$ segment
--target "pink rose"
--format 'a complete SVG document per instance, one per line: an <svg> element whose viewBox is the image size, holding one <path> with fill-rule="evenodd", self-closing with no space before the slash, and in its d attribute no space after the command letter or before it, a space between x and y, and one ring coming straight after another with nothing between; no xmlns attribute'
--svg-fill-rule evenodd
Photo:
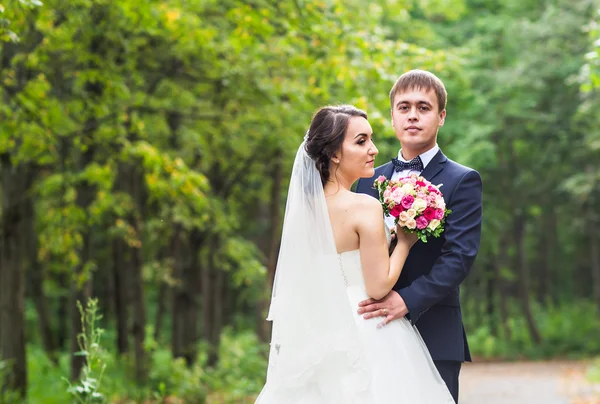
<svg viewBox="0 0 600 404"><path fill-rule="evenodd" d="M404 207L404 209L409 209L411 208L414 201L414 197L411 195L406 195L402 198L401 203L402 207Z"/></svg>
<svg viewBox="0 0 600 404"><path fill-rule="evenodd" d="M435 218L436 218L436 210L430 207L427 207L423 212L423 216L428 222Z"/></svg>
<svg viewBox="0 0 600 404"><path fill-rule="evenodd" d="M438 220L442 220L444 216L444 212L445 213L443 209L436 209L435 212L434 219Z"/></svg>
<svg viewBox="0 0 600 404"><path fill-rule="evenodd" d="M416 225L417 229L421 230L427 227L429 223L429 221L423 216L418 217L416 220Z"/></svg>
<svg viewBox="0 0 600 404"><path fill-rule="evenodd" d="M429 185L427 189L428 189L429 192L433 193L440 194L440 192L437 188L432 185Z"/></svg>
<svg viewBox="0 0 600 404"><path fill-rule="evenodd" d="M403 211L403 209L401 205L396 205L392 210L391 208L390 215L397 218Z"/></svg>
<svg viewBox="0 0 600 404"><path fill-rule="evenodd" d="M377 180L379 183L383 183L386 179L386 177L384 176L379 176L377 179Z"/></svg>
<svg viewBox="0 0 600 404"><path fill-rule="evenodd" d="M420 187L424 187L427 185L422 181L416 181L416 185Z"/></svg>

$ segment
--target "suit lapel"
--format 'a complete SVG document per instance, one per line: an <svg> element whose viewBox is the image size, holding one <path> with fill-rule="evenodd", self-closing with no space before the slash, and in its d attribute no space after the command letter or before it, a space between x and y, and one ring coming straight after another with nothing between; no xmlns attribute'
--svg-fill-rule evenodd
<svg viewBox="0 0 600 404"><path fill-rule="evenodd" d="M422 172L421 175L423 177L430 182L444 167L444 165L447 160L446 156L445 156L440 149Z"/></svg>
<svg viewBox="0 0 600 404"><path fill-rule="evenodd" d="M381 175L382 175L388 179L391 179L392 176L394 171L394 165L391 163L393 162L390 162L388 163L382 167L382 171Z"/></svg>

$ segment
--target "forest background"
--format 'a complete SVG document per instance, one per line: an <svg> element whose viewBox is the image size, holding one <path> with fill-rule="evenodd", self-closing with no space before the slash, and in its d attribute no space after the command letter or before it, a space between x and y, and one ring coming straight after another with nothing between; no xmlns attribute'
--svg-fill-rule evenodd
<svg viewBox="0 0 600 404"><path fill-rule="evenodd" d="M398 145L390 125L388 92L398 75L414 67L432 71L444 81L449 92L446 122L437 141L448 157L480 171L484 184L484 217L481 250L462 291L463 314L469 340L477 360L503 360L595 357L600 354L600 6L597 0L383 0L366 2L357 0L143 0L116 2L108 0L11 0L0 4L0 197L0 402L60 403L77 402L251 402L264 383L269 332L265 319L276 262L289 176L294 155L316 108L328 104L350 103L367 110L379 149L378 166L397 154ZM83 305L83 323L76 303Z"/></svg>

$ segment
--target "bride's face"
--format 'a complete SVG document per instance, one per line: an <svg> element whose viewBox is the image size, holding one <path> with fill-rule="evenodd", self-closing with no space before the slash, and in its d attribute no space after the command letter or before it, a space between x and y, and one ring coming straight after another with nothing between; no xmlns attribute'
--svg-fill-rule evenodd
<svg viewBox="0 0 600 404"><path fill-rule="evenodd" d="M349 121L344 140L340 150L333 159L334 163L337 162L339 173L350 179L369 178L374 175L374 169L375 157L378 153L378 149L373 142L372 137L372 129L368 121L362 117L351 117Z"/></svg>

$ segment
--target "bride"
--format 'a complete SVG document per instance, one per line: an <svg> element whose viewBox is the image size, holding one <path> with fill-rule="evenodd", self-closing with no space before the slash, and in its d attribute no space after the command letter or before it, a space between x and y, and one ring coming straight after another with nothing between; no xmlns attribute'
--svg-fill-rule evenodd
<svg viewBox="0 0 600 404"><path fill-rule="evenodd" d="M268 320L273 321L272 340L266 382L256 404L381 404L385 403L436 404L454 403L418 332L406 319L396 320L387 324L379 319L364 320L357 312L359 302L368 298L381 299L391 290L398 278L410 249L417 238L398 230L398 243L391 256L388 255L389 237L380 203L370 196L353 193L350 188L356 180L374 176L374 158L379 153L372 140L372 131L365 112L351 106L329 106L320 109L314 116L307 134L296 155L288 195L281 245Z"/></svg>

